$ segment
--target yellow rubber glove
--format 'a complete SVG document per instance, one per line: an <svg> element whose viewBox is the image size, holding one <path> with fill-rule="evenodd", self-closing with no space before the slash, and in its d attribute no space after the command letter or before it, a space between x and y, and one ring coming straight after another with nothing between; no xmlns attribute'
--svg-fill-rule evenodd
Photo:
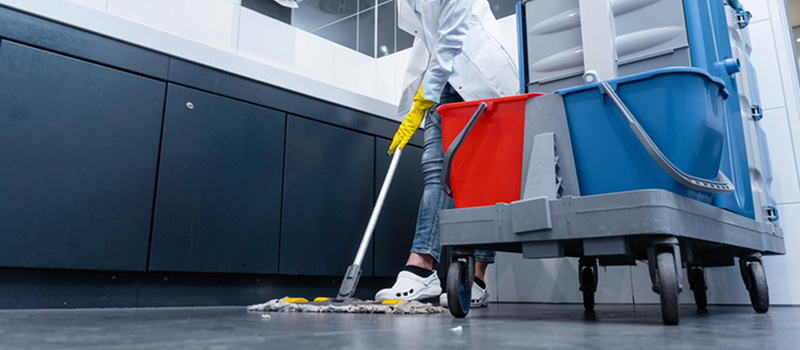
<svg viewBox="0 0 800 350"><path fill-rule="evenodd" d="M389 148L389 153L392 154L398 149L402 150L407 143L408 143L415 132L419 127L428 109L429 109L436 103L423 97L423 88L421 84L420 87L414 98L414 103L411 110L399 127Z"/></svg>

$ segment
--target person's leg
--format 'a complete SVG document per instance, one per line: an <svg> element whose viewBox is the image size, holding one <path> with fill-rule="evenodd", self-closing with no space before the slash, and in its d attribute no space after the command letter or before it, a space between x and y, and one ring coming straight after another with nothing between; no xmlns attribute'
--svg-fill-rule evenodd
<svg viewBox="0 0 800 350"><path fill-rule="evenodd" d="M438 275L433 271L433 266L441 257L441 248L438 233L438 211L445 206L446 199L440 186L439 176L442 167L443 157L441 138L441 131L435 127L429 115L425 120L424 139L424 147L422 157L423 185L423 192L418 211L416 230L409 257L403 270L399 273L394 285L390 288L380 290L375 296L375 300L380 301L392 299L422 300L440 295L442 291Z"/></svg>
<svg viewBox="0 0 800 350"><path fill-rule="evenodd" d="M486 270L489 264L490 263L477 260L475 262L475 277L476 277L484 281L485 281L485 274Z"/></svg>
<svg viewBox="0 0 800 350"><path fill-rule="evenodd" d="M441 174L444 158L439 117L430 112L425 119L424 144L421 165L423 176L423 192L419 207L415 235L406 265L391 288L381 290L376 295L376 300L380 301L395 298L417 300L434 297L442 292L438 276L432 268L441 259L441 248L439 236L439 212L443 209L453 208L453 199L445 195L441 187ZM442 103L454 102L453 94L460 100L454 89L448 85L441 99Z"/></svg>
<svg viewBox="0 0 800 350"><path fill-rule="evenodd" d="M443 209L453 208L452 199L445 195L441 187L441 173L443 165L444 155L441 136L440 122L435 114L429 114L426 118L424 144L421 167L423 174L423 194L420 202L415 233L407 265L416 266L432 270L434 264L441 259L441 247L439 237L439 212Z"/></svg>
<svg viewBox="0 0 800 350"><path fill-rule="evenodd" d="M432 270L434 265L436 262L432 256L433 255L416 253L411 252L405 266L415 266L427 269Z"/></svg>
<svg viewBox="0 0 800 350"><path fill-rule="evenodd" d="M439 212L444 209L450 209L454 207L453 200L442 191L441 184L441 172L443 167L444 153L442 142L440 116L434 113L430 113L426 116L424 134L424 146L421 164L423 175L423 194L419 208L415 236L406 266L415 266L431 270L441 257L441 249L439 237ZM463 100L453 87L447 84L444 89L440 98L440 105L449 103L462 102Z"/></svg>
<svg viewBox="0 0 800 350"><path fill-rule="evenodd" d="M489 264L494 263L495 257L495 253L494 251L475 249L475 276L485 281L485 272Z"/></svg>
<svg viewBox="0 0 800 350"><path fill-rule="evenodd" d="M441 185L441 173L443 165L444 151L441 136L441 122L438 115L432 114L426 118L422 167L424 183L423 194L419 209L414 242L406 265L430 269L440 260L441 250L439 239L439 226L438 215L441 210L454 208L454 200L442 192ZM476 276L483 280L488 264L493 263L495 255L494 251L475 250L475 268ZM464 101L450 84L445 87L440 100L440 104L454 103Z"/></svg>

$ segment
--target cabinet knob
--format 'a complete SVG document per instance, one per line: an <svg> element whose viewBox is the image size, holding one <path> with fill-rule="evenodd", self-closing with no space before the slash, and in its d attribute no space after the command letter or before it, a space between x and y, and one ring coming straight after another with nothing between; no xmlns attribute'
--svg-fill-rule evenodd
<svg viewBox="0 0 800 350"><path fill-rule="evenodd" d="M186 108L189 110L193 110L194 108L194 104L191 102L187 102L186 104Z"/></svg>

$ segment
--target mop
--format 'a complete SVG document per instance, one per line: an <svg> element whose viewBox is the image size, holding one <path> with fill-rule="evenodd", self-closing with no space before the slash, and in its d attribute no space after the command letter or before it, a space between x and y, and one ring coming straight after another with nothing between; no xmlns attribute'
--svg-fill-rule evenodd
<svg viewBox="0 0 800 350"><path fill-rule="evenodd" d="M382 314L434 314L446 312L446 309L440 306L435 306L430 303L424 303L417 301L412 301L400 300L393 304L385 304L372 301L359 301L355 300L340 303L334 302L291 302L284 300L289 298L275 299L262 304L252 305L248 307L248 311L253 312L301 312L324 313L359 313Z"/></svg>
<svg viewBox="0 0 800 350"><path fill-rule="evenodd" d="M247 310L253 312L304 312L327 313L372 313L395 314L432 314L446 312L445 308L427 303L397 299L387 300L382 302L370 301L362 301L352 297L361 276L361 265L376 225L389 188L392 181L403 150L398 149L394 155L374 207L354 261L347 269L336 298L319 297L311 301L304 298L288 297L274 299L262 304L250 305Z"/></svg>

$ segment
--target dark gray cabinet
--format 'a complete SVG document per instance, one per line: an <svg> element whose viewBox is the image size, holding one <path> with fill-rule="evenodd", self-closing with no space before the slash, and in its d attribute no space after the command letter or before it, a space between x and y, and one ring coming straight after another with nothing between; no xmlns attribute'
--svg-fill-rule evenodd
<svg viewBox="0 0 800 350"><path fill-rule="evenodd" d="M420 166L422 153L422 149L409 145L405 147L388 194L380 219L377 225L374 239L375 275L381 277L393 277L403 268L408 257L415 231L418 208L422 193L422 175ZM376 137L375 161L376 169L375 194L379 192L392 159L385 155L391 141Z"/></svg>
<svg viewBox="0 0 800 350"><path fill-rule="evenodd" d="M121 270L144 270L146 264L165 89L165 83L3 40L0 44L0 266Z"/></svg>
<svg viewBox="0 0 800 350"><path fill-rule="evenodd" d="M287 125L287 138L280 258L280 273L304 275L342 275L354 258L373 206L374 168L374 137L314 121L289 115ZM363 276L372 276L372 259L370 250L363 264Z"/></svg>
<svg viewBox="0 0 800 350"><path fill-rule="evenodd" d="M171 84L168 90L150 258L150 269L162 271L233 272L242 273L277 273L285 124L285 114L266 108Z"/></svg>

